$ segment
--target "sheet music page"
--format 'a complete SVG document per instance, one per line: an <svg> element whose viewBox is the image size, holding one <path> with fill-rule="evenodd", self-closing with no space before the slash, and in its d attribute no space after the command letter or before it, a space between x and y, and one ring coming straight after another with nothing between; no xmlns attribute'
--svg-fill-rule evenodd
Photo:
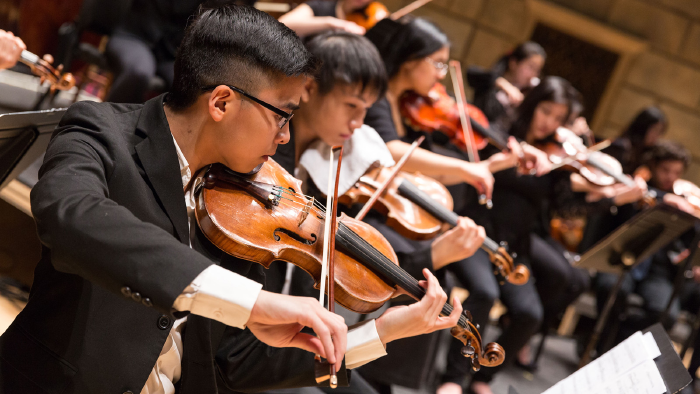
<svg viewBox="0 0 700 394"><path fill-rule="evenodd" d="M595 394L662 394L666 392L666 387L664 382L656 365L653 360L646 360L625 374L601 389L596 391Z"/></svg>
<svg viewBox="0 0 700 394"><path fill-rule="evenodd" d="M542 394L569 394L612 393L663 393L667 390L653 359L660 356L660 351L651 333L644 334L637 332L611 350L573 374L547 390ZM637 379L632 391L618 391L630 387L630 380L642 375L645 377L641 380ZM648 372L652 366L655 373ZM644 389L636 386L645 384ZM658 382L662 382L659 387ZM661 387L661 391L656 391Z"/></svg>

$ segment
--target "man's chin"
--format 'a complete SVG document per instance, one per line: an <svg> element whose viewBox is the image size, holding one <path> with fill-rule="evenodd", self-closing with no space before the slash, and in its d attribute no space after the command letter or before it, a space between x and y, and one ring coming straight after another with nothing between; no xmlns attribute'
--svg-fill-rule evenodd
<svg viewBox="0 0 700 394"><path fill-rule="evenodd" d="M255 162L231 164L227 166L230 170L238 173L245 174L253 172L259 169L266 161L261 158Z"/></svg>

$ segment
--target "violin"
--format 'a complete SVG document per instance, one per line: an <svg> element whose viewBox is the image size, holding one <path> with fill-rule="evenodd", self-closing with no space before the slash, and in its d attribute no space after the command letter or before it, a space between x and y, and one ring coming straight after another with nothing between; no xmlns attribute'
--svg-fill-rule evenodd
<svg viewBox="0 0 700 394"><path fill-rule="evenodd" d="M700 187L689 181L683 179L679 179L674 182L673 189L674 194L678 195L685 198L695 209L694 217L700 217Z"/></svg>
<svg viewBox="0 0 700 394"><path fill-rule="evenodd" d="M367 6L362 9L353 11L345 16L346 20L353 22L367 30L374 26L377 22L389 16L389 12L385 5L377 1L372 1Z"/></svg>
<svg viewBox="0 0 700 394"><path fill-rule="evenodd" d="M75 79L71 73L63 73L63 64L55 68L51 65L53 63L53 59L50 55L46 55L42 58L24 49L21 53L19 61L30 67L30 68L33 73L41 78L40 82L43 84L46 80L50 84L50 88L52 92L56 90L68 90L75 86Z"/></svg>
<svg viewBox="0 0 700 394"><path fill-rule="evenodd" d="M422 240L433 238L443 230L445 224L452 228L458 225L459 216L452 211L453 201L449 191L440 183L433 179L419 173L413 174L399 172L379 198L373 208L387 217L387 224L396 231L407 238ZM523 265L514 266L513 259L504 246L487 237L481 247L489 256L495 268L494 273L501 284L505 281L518 285L526 283L529 278L529 270ZM390 167L373 168L359 179L355 185L338 200L340 204L351 205L357 203L366 203L374 193L385 181L391 171Z"/></svg>
<svg viewBox="0 0 700 394"><path fill-rule="evenodd" d="M691 182L684 179L677 179L674 183L672 193L681 197L682 197L695 208L693 215L700 218L700 187ZM640 177L648 183L652 177L652 173L648 166L643 165L635 170L634 177Z"/></svg>
<svg viewBox="0 0 700 394"><path fill-rule="evenodd" d="M415 1L396 11L390 14L385 5L377 1L373 1L363 8L359 10L356 10L346 15L345 19L349 21L353 22L367 30L371 29L376 23L385 18L388 17L393 20L396 20L428 3L433 0L415 0Z"/></svg>
<svg viewBox="0 0 700 394"><path fill-rule="evenodd" d="M461 124L460 116L456 101L448 94L444 85L437 82L425 97L412 91L406 92L400 99L400 112L405 121L414 129L428 133L439 132L446 136L449 140L463 151L467 151L467 143L466 136ZM471 125L475 130L474 137L475 147L479 150L484 149L490 141L500 149L507 149L507 141L489 129L488 119L480 109L470 103L465 103L465 109L471 121Z"/></svg>
<svg viewBox="0 0 700 394"><path fill-rule="evenodd" d="M275 260L290 262L310 274L314 279L316 288L320 288L324 229L326 217L323 205L297 191L301 190L301 182L289 174L272 159L253 174L238 174L219 164L211 165L197 180L194 188L196 201L196 219L205 236L216 246L230 255L258 263L267 268ZM367 224L342 215L337 220L335 240L335 273L334 277L335 301L347 308L359 313L370 313L401 292L403 292L419 300L426 294L419 282L399 266L396 255L388 242L378 231ZM505 352L500 345L493 343L482 346L482 339L469 314L466 310L451 331L452 335L464 344L462 354L472 360L472 366L476 371L482 366L498 366L504 361ZM442 309L442 315L449 315L454 308L446 302Z"/></svg>

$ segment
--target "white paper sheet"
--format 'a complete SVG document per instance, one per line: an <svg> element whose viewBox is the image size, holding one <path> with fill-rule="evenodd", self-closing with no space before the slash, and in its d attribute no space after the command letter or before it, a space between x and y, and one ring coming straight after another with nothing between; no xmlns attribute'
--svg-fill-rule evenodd
<svg viewBox="0 0 700 394"><path fill-rule="evenodd" d="M660 351L651 333L644 334L637 332L608 352L544 392L543 394L564 394L617 393L624 394L631 393L650 394L661 394L666 391L666 387L656 366L653 359L661 355Z"/></svg>

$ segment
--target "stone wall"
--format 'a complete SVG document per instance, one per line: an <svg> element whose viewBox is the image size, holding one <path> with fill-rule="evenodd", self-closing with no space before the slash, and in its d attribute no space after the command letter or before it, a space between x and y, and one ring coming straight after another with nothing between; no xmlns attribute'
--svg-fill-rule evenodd
<svg viewBox="0 0 700 394"><path fill-rule="evenodd" d="M664 110L670 120L667 138L679 141L692 151L695 161L685 177L700 184L700 0L543 0L539 2L554 5L576 16L637 39L647 44L642 52L633 57L624 72L608 93L610 98L608 107L599 109L596 134L606 137L616 137L639 111L647 105L658 105ZM531 0L434 0L414 13L436 23L447 33L453 44L451 56L462 61L464 67L474 64L489 68L501 55L530 36L533 7ZM406 0L390 0L385 2L392 11L410 2Z"/></svg>

